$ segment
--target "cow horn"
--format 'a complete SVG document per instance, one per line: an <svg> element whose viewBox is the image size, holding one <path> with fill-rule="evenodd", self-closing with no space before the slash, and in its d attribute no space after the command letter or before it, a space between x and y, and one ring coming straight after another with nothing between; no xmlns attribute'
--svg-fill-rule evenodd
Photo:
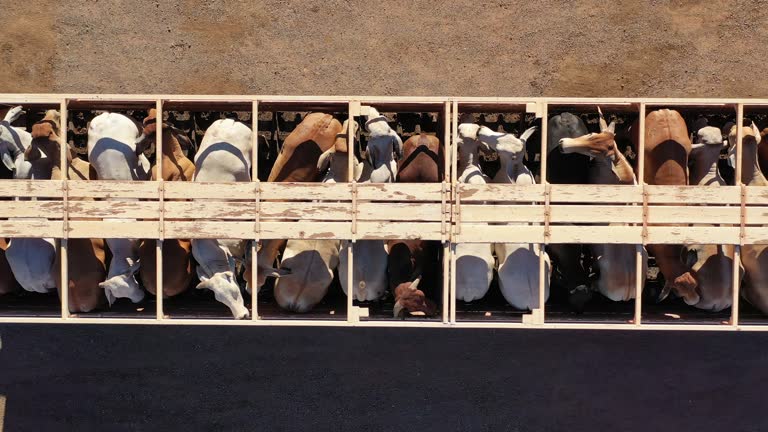
<svg viewBox="0 0 768 432"><path fill-rule="evenodd" d="M519 139L525 144L530 137L530 136L537 131L538 127L536 126L532 126L523 132Z"/></svg>
<svg viewBox="0 0 768 432"><path fill-rule="evenodd" d="M278 268L270 267L262 267L258 270L267 277L273 277L278 278L282 276L286 276L291 274L293 272L289 269Z"/></svg>
<svg viewBox="0 0 768 432"><path fill-rule="evenodd" d="M761 136L760 132L758 128L753 121L751 124L751 126L755 135L755 139L757 144L759 144L761 141Z"/></svg>
<svg viewBox="0 0 768 432"><path fill-rule="evenodd" d="M416 291L421 280L421 276L420 276L416 278L409 287L412 290Z"/></svg>
<svg viewBox="0 0 768 432"><path fill-rule="evenodd" d="M597 109L599 116L599 122L600 132L604 132L604 131L608 130L609 127L600 108L598 104Z"/></svg>
<svg viewBox="0 0 768 432"><path fill-rule="evenodd" d="M395 302L393 309L393 315L396 319L397 318L404 314L403 313L404 309L405 309L401 302L399 300Z"/></svg>

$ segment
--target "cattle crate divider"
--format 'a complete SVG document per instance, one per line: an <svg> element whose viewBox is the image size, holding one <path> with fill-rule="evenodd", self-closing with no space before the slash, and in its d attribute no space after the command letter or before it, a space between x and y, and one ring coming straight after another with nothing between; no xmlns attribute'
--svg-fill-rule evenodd
<svg viewBox="0 0 768 432"><path fill-rule="evenodd" d="M491 97L295 96L28 94L0 94L2 104L58 105L61 114L60 157L65 178L60 181L26 180L0 180L0 197L13 199L39 197L23 206L9 200L0 210L0 234L9 237L55 238L59 243L61 285L61 316L5 316L0 309L0 323L208 324L227 325L515 328L574 329L734 330L768 332L768 324L742 324L739 319L739 270L734 265L732 319L726 324L659 324L642 322L642 246L649 244L733 244L733 259L738 262L744 245L768 243L768 199L768 191L741 183L744 106L768 106L768 99L719 99ZM258 315L257 289L251 289L252 315L249 321L171 318L163 310L162 290L158 289L155 319L123 318L92 318L68 313L69 239L108 236L156 240L156 282L163 286L163 241L167 238L237 238L249 241L253 281L257 279L257 243L266 238L338 239L353 243L360 239L421 238L440 241L443 248L442 320L434 321L412 320L361 320L369 311L356 307L349 297L347 320L269 319ZM348 119L367 114L370 106L437 107L443 117L444 180L439 184L401 184L373 185L351 181L347 184L264 183L258 180L258 114L260 104L288 108L346 106ZM251 182L243 184L166 182L162 180L162 162L157 164L157 182L67 181L68 109L154 106L157 112L156 144L162 146L164 105L169 102L193 105L251 104L252 141ZM736 108L737 128L736 159L736 185L717 188L694 186L654 186L644 184L644 137L646 106L677 108ZM639 107L638 186L582 185L550 184L547 178L547 122L551 106L583 106L585 110L599 105ZM545 277L544 247L551 243L615 243L636 245L636 294L633 320L624 323L550 322L545 317L544 292L550 282ZM524 315L521 322L456 320L456 244L464 242L475 243L514 242L539 244L539 307ZM541 180L539 185L482 185L458 184L457 171L459 109L465 105L474 109L519 107L541 119ZM354 255L350 246L347 280L351 288ZM188 204L195 199L209 199L211 205L197 206ZM351 128L346 133L351 149L354 137ZM161 162L163 148L156 148L156 161ZM562 225L572 219L587 225ZM350 169L355 152L348 152ZM137 219L130 223L120 223L119 219ZM314 203L301 200L310 195Z"/></svg>

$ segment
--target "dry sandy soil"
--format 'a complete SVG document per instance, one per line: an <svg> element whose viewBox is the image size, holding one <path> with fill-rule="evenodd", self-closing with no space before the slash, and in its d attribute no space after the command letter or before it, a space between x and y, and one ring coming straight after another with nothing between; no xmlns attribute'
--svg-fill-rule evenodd
<svg viewBox="0 0 768 432"><path fill-rule="evenodd" d="M560 0L500 1L439 0L417 1L276 0L272 1L198 0L53 2L32 0L21 2L4 1L0 31L0 92L82 92L149 93L443 95L510 96L598 96L767 97L768 81L762 76L768 52L768 0L652 0L567 2Z"/></svg>

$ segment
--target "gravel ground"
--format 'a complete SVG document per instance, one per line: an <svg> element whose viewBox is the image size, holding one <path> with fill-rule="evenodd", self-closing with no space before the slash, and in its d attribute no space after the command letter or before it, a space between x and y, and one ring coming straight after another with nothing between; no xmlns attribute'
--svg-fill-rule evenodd
<svg viewBox="0 0 768 432"><path fill-rule="evenodd" d="M347 1L343 0L267 1L206 1L32 1L3 3L0 51L5 67L0 70L0 92L76 92L232 94L313 94L539 96L766 97L768 81L761 78L768 49L768 0L649 0L564 2L560 0L514 1Z"/></svg>

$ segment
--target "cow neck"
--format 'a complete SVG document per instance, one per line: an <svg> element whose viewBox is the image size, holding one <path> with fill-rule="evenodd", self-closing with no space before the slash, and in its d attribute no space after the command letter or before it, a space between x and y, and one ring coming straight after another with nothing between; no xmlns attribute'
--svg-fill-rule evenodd
<svg viewBox="0 0 768 432"><path fill-rule="evenodd" d="M689 177L689 184L694 185L710 185L714 184L721 185L726 185L717 168L717 164L719 159L721 146L717 145L706 145L703 147L692 151L690 156L693 160L693 167L690 168Z"/></svg>
<svg viewBox="0 0 768 432"><path fill-rule="evenodd" d="M348 157L348 152L340 152L336 151L333 155L333 159L331 161L331 169L333 173L333 178L338 182L349 182Z"/></svg>
<svg viewBox="0 0 768 432"><path fill-rule="evenodd" d="M512 161L509 156L505 156L499 155L499 159L501 164L501 168L505 174L507 178L510 183L516 183L519 176L527 172L522 161Z"/></svg>
<svg viewBox="0 0 768 432"><path fill-rule="evenodd" d="M592 179L592 183L599 184L637 184L636 178L632 167L621 152L615 151L616 161L612 161L610 157L604 156L595 157L592 162L592 172L590 176Z"/></svg>
<svg viewBox="0 0 768 432"><path fill-rule="evenodd" d="M743 153L742 162L742 183L749 186L768 186L768 182L759 168L757 154L757 144L745 144L743 139L742 142L742 149Z"/></svg>
<svg viewBox="0 0 768 432"><path fill-rule="evenodd" d="M186 156L183 151L177 139L172 134L169 136L167 136L167 142L164 142L162 152L164 160L166 158L176 161L186 158Z"/></svg>
<svg viewBox="0 0 768 432"><path fill-rule="evenodd" d="M478 148L477 144L470 145L466 145L466 144L459 147L458 172L462 172L466 170L469 166L476 166L479 170L479 166L477 161L478 157Z"/></svg>

